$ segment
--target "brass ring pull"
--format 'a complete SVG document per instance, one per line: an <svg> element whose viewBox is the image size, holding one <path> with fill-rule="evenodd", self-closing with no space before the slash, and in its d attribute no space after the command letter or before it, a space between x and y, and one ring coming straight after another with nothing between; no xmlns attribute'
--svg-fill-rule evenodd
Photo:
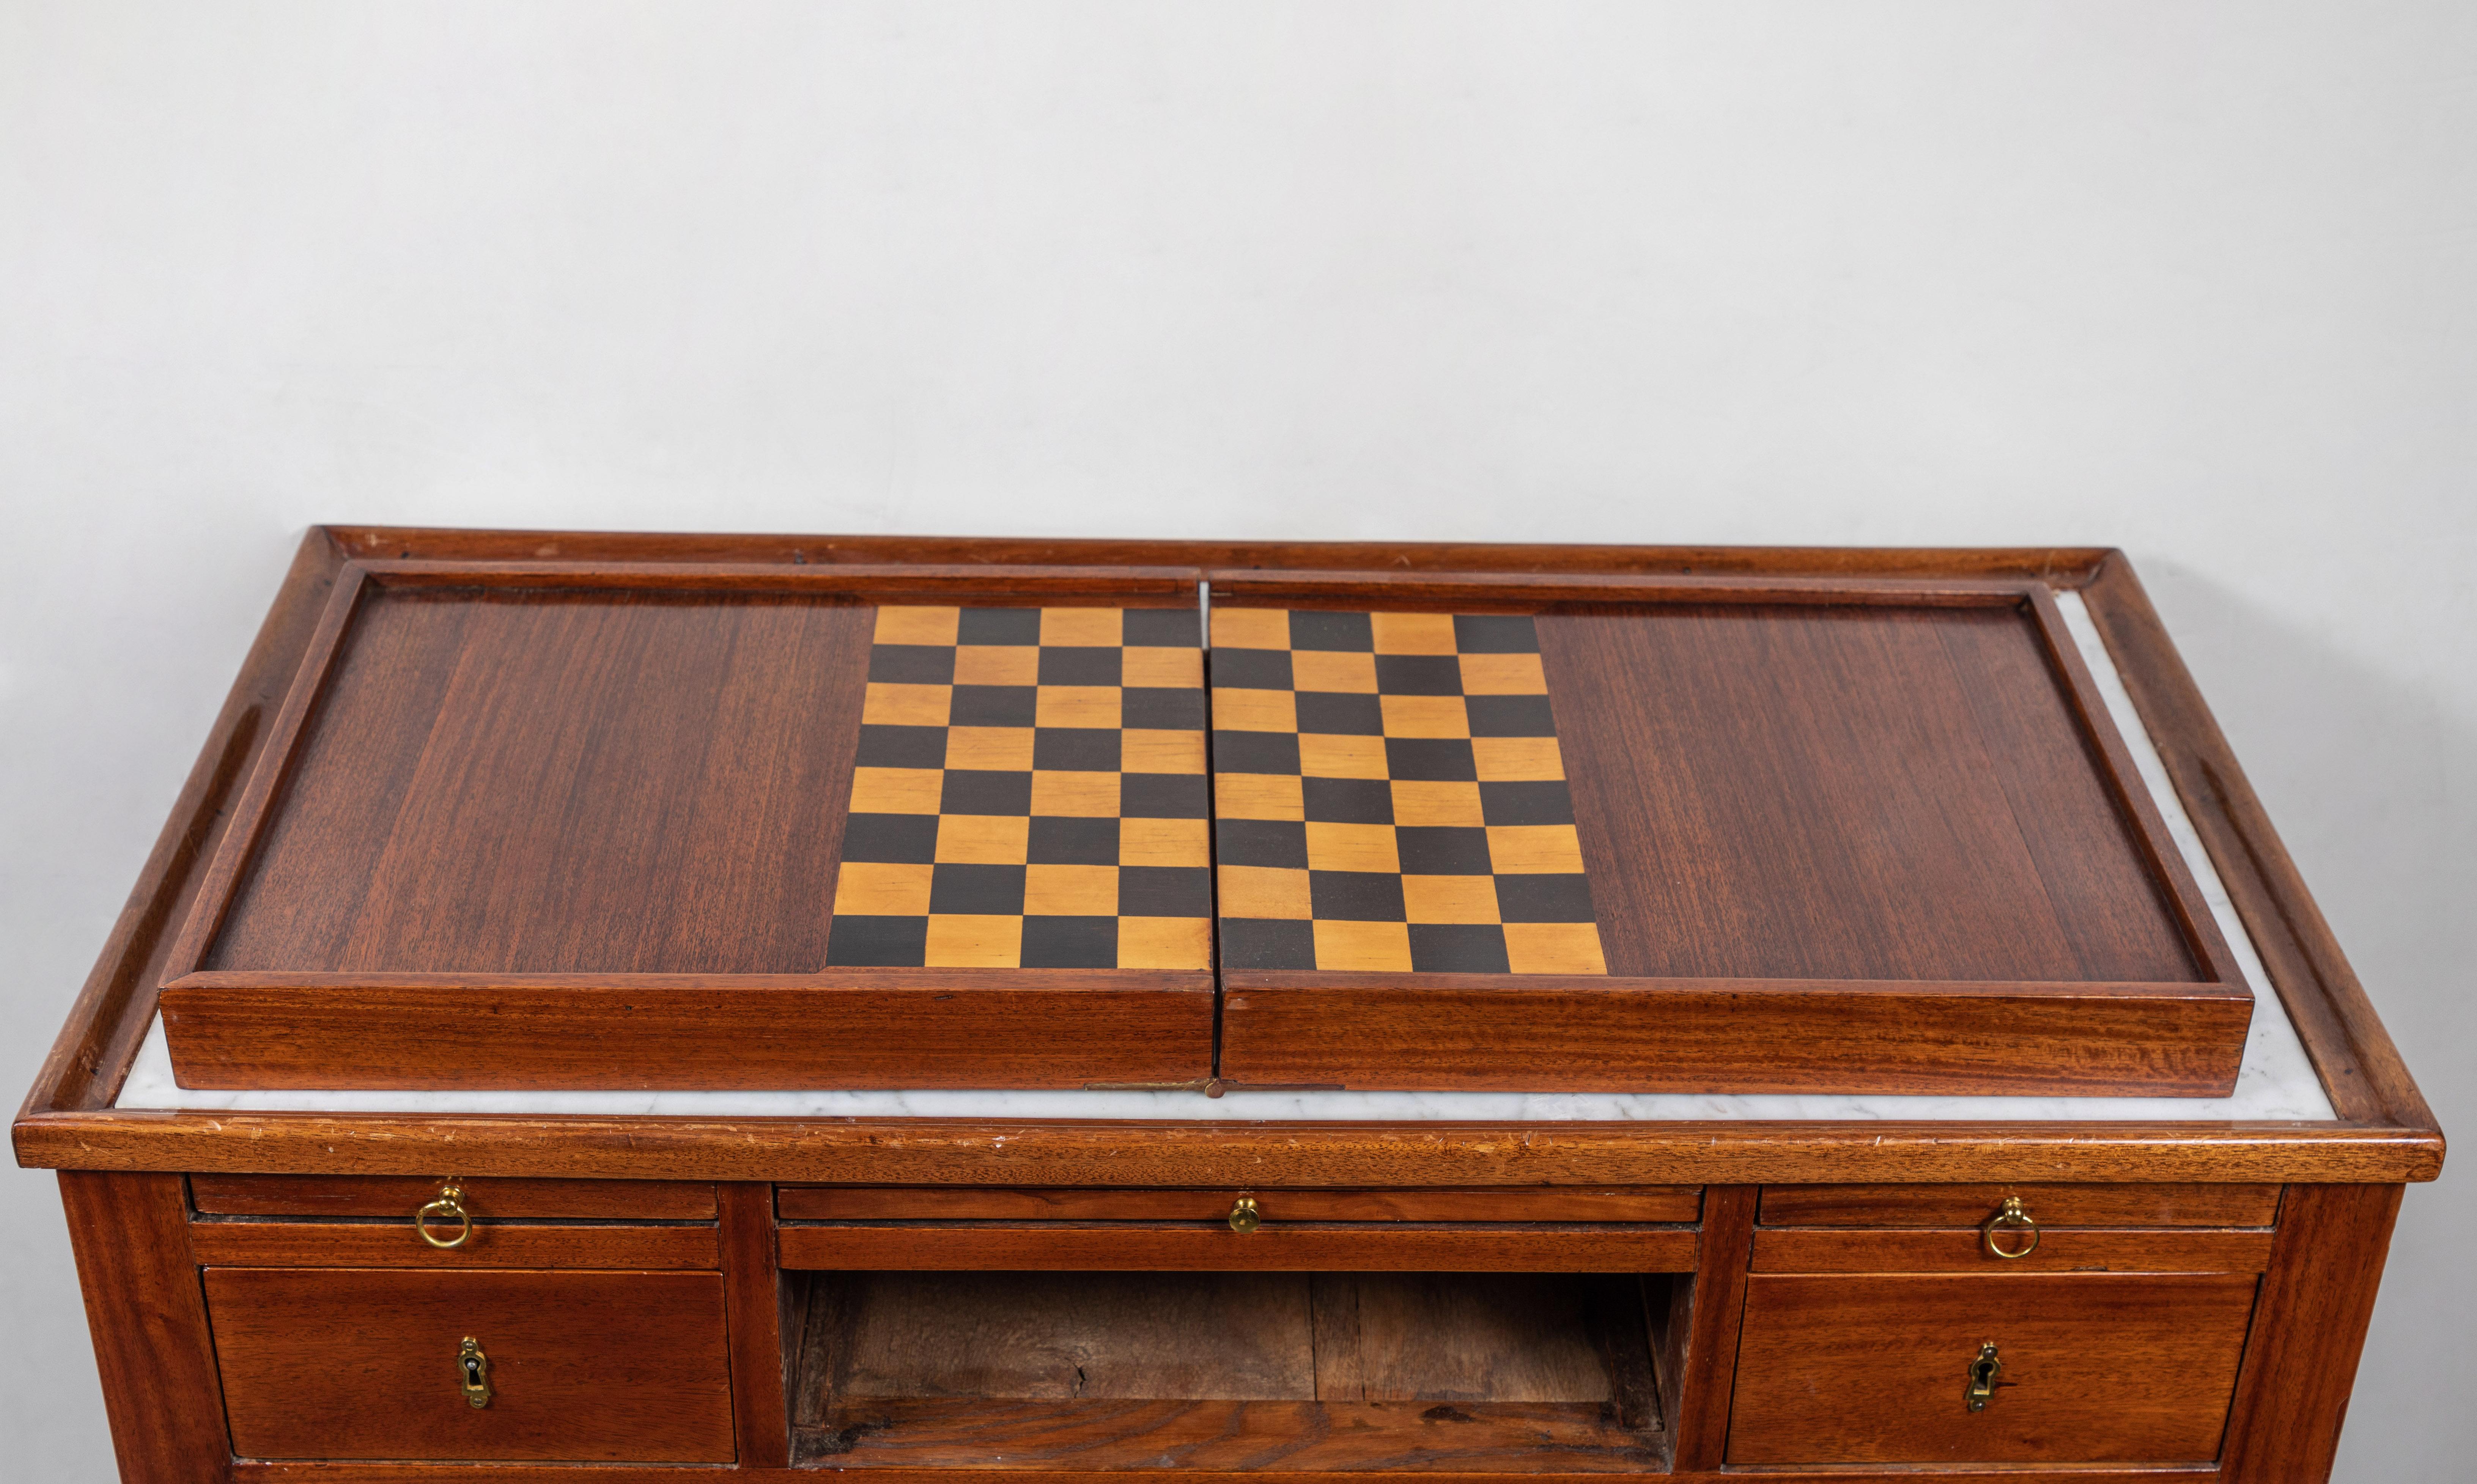
<svg viewBox="0 0 2477 1484"><path fill-rule="evenodd" d="M1988 1253L2001 1259L2015 1260L2029 1256L2039 1249L2040 1234L2038 1223L2025 1212L2021 1197L2006 1197L1999 1210L1982 1227L1982 1243ZM2028 1236L2026 1244L2015 1249L2009 1249L1998 1243L1997 1232L2005 1229L2024 1230Z"/></svg>
<svg viewBox="0 0 2477 1484"><path fill-rule="evenodd" d="M463 1204L461 1183L452 1180L442 1188L438 1198L419 1207L414 1216L414 1229L423 1241L438 1249L452 1249L463 1246L473 1233L472 1217ZM444 1239L433 1233L431 1225L434 1213L442 1219L453 1217L461 1225L452 1239Z"/></svg>
<svg viewBox="0 0 2477 1484"><path fill-rule="evenodd" d="M1256 1231L1262 1224L1262 1216L1255 1199L1251 1197L1240 1197L1236 1201L1227 1219L1229 1226L1236 1232L1244 1234Z"/></svg>

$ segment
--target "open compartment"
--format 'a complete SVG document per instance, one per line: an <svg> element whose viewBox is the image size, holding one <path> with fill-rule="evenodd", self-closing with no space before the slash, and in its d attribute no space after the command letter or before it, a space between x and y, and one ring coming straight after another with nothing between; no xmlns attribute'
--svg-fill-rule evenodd
<svg viewBox="0 0 2477 1484"><path fill-rule="evenodd" d="M832 1467L1611 1472L1664 1470L1668 1453L1655 1372L1672 1278L1633 1274L882 1272L789 1274L799 1328L792 1406L794 1462Z"/></svg>

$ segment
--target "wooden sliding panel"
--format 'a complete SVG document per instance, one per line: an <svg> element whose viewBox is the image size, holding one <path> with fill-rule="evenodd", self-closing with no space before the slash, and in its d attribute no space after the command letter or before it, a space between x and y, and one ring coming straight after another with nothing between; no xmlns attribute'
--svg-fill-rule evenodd
<svg viewBox="0 0 2477 1484"><path fill-rule="evenodd" d="M1700 1216L1701 1191L1689 1185L1601 1188L1538 1187L1403 1190L1057 1188L815 1187L785 1186L776 1193L780 1217L793 1221L1063 1220L1225 1222L1240 1198L1252 1200L1262 1222L1356 1222L1691 1223Z"/></svg>
<svg viewBox="0 0 2477 1484"><path fill-rule="evenodd" d="M1358 1226L1336 1224L1268 1224L1245 1235L1221 1227L1063 1223L937 1225L854 1223L780 1227L778 1241L784 1268L797 1270L1244 1271L1506 1271L1589 1273L1668 1273L1693 1270L1699 1238L1692 1228L1605 1226Z"/></svg>
<svg viewBox="0 0 2477 1484"><path fill-rule="evenodd" d="M349 567L168 965L163 1015L176 1074L187 1086L436 1089L1202 1085L1212 1075L1211 890L1201 633L1191 576L1160 570L966 572L674 565L640 569L548 561L466 567L378 561Z"/></svg>
<svg viewBox="0 0 2477 1484"><path fill-rule="evenodd" d="M198 1174L189 1176L193 1205L200 1213L215 1215L410 1219L422 1205L437 1200L451 1180L461 1191L461 1203L482 1223L502 1219L540 1219L713 1221L718 1208L713 1184L642 1180L520 1179L483 1176L298 1175Z"/></svg>

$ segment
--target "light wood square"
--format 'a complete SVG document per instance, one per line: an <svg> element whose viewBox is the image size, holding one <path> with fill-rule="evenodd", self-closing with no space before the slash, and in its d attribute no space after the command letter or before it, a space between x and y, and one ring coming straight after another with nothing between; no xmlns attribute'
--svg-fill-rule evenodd
<svg viewBox="0 0 2477 1484"><path fill-rule="evenodd" d="M1121 726L1121 690L1114 686L1046 686L1038 688L1036 721L1039 727L1114 729Z"/></svg>
<svg viewBox="0 0 2477 1484"><path fill-rule="evenodd" d="M1114 916L1117 912L1118 870L1115 866L1035 863L1026 868L1024 915L1058 916Z"/></svg>
<svg viewBox="0 0 2477 1484"><path fill-rule="evenodd" d="M1120 774L1094 772L1038 771L1032 775L1031 814L1038 816L1093 817L1116 817L1120 806Z"/></svg>
<svg viewBox="0 0 2477 1484"><path fill-rule="evenodd" d="M958 640L960 608L953 606L899 606L878 607L872 639L874 643L913 645L954 645Z"/></svg>
<svg viewBox="0 0 2477 1484"><path fill-rule="evenodd" d="M1393 826L1311 822L1305 826L1309 866L1314 870L1398 874L1400 867Z"/></svg>
<svg viewBox="0 0 2477 1484"><path fill-rule="evenodd" d="M1029 818L1010 816L944 816L939 819L935 850L935 860L947 863L1024 864L1028 855Z"/></svg>
<svg viewBox="0 0 2477 1484"><path fill-rule="evenodd" d="M862 767L854 769L850 808L852 813L933 815L938 814L944 775L943 770Z"/></svg>
<svg viewBox="0 0 2477 1484"><path fill-rule="evenodd" d="M1123 610L1112 608L1045 608L1040 611L1039 643L1044 646L1072 647L1115 647L1123 642Z"/></svg>
<svg viewBox="0 0 2477 1484"><path fill-rule="evenodd" d="M1307 870L1223 865L1218 868L1218 910L1223 917L1306 920L1312 916L1310 878Z"/></svg>
<svg viewBox="0 0 2477 1484"><path fill-rule="evenodd" d="M1497 874L1583 874L1586 870L1575 827L1568 825L1517 827L1491 827L1487 829L1491 862Z"/></svg>
<svg viewBox="0 0 2477 1484"><path fill-rule="evenodd" d="M1209 821L1201 819L1123 819L1119 828L1118 861L1123 866L1203 867L1211 863Z"/></svg>
<svg viewBox="0 0 2477 1484"><path fill-rule="evenodd" d="M1386 779L1389 773L1383 738L1326 734L1301 734L1299 744L1303 775L1309 777L1345 779Z"/></svg>
<svg viewBox="0 0 2477 1484"><path fill-rule="evenodd" d="M1476 777L1482 781L1560 780L1565 777L1558 741L1555 737L1489 737L1472 739Z"/></svg>
<svg viewBox="0 0 2477 1484"><path fill-rule="evenodd" d="M1238 731L1295 732L1298 728L1294 694L1288 691L1245 689L1215 689L1213 694L1213 723L1216 730Z"/></svg>
<svg viewBox="0 0 2477 1484"><path fill-rule="evenodd" d="M950 711L952 687L944 685L870 682L866 685L863 720L869 725L946 726Z"/></svg>
<svg viewBox="0 0 2477 1484"><path fill-rule="evenodd" d="M1482 654L1460 655L1463 689L1466 695L1546 695L1547 689L1539 654Z"/></svg>
<svg viewBox="0 0 2477 1484"><path fill-rule="evenodd" d="M1469 736L1468 715L1462 697L1455 696L1388 696L1379 697L1386 735L1389 737L1415 738L1461 738Z"/></svg>
<svg viewBox="0 0 2477 1484"><path fill-rule="evenodd" d="M1122 731L1120 770L1125 773L1167 774L1200 774L1205 771L1207 755L1204 732L1138 729Z"/></svg>
<svg viewBox="0 0 2477 1484"><path fill-rule="evenodd" d="M946 914L930 916L927 923L925 967L1019 967L1021 955L1022 918L1015 916Z"/></svg>
<svg viewBox="0 0 2477 1484"><path fill-rule="evenodd" d="M1406 875L1402 878L1407 919L1411 923L1437 924L1493 924L1499 921L1499 907L1492 877Z"/></svg>
<svg viewBox="0 0 2477 1484"><path fill-rule="evenodd" d="M1035 733L1032 728L985 728L954 727L947 732L947 767L962 770L1025 772L1033 767Z"/></svg>
<svg viewBox="0 0 2477 1484"><path fill-rule="evenodd" d="M1211 968L1211 919L1203 918L1121 917L1118 922L1117 967L1124 969L1204 970Z"/></svg>
<svg viewBox="0 0 2477 1484"><path fill-rule="evenodd" d="M1455 631L1451 614L1379 611L1370 615L1376 655L1454 655L1457 651Z"/></svg>
<svg viewBox="0 0 2477 1484"><path fill-rule="evenodd" d="M1410 972L1412 968L1407 925L1402 923L1318 921L1313 927L1317 969L1338 972Z"/></svg>
<svg viewBox="0 0 2477 1484"><path fill-rule="evenodd" d="M873 916L926 916L929 910L934 867L928 864L859 862L845 862L839 867L834 907L836 915Z"/></svg>
<svg viewBox="0 0 2477 1484"><path fill-rule="evenodd" d="M1516 974L1607 975L1608 971L1600 938L1594 924L1548 924L1527 923L1504 925L1510 972Z"/></svg>
<svg viewBox="0 0 2477 1484"><path fill-rule="evenodd" d="M977 645L957 647L956 655L955 682L961 684L1022 686L1038 683L1038 651L1037 647L1020 645Z"/></svg>
<svg viewBox="0 0 2477 1484"><path fill-rule="evenodd" d="M1282 775L1216 774L1214 783L1214 809L1217 816L1225 819L1299 821L1304 819L1303 783L1300 777Z"/></svg>
<svg viewBox="0 0 2477 1484"><path fill-rule="evenodd" d="M1476 782L1394 780L1390 785L1394 819L1396 826L1478 828L1484 825L1483 802Z"/></svg>
<svg viewBox="0 0 2477 1484"><path fill-rule="evenodd" d="M1125 648L1122 659L1122 684L1133 687L1195 689L1203 686L1202 650L1193 648L1139 647Z"/></svg>
<svg viewBox="0 0 2477 1484"><path fill-rule="evenodd" d="M1373 695L1377 688L1374 655L1361 652L1294 651L1291 662L1294 691Z"/></svg>
<svg viewBox="0 0 2477 1484"><path fill-rule="evenodd" d="M1289 648L1289 612L1285 609L1238 608L1215 605L1211 611L1212 643L1216 647L1247 649L1285 650Z"/></svg>

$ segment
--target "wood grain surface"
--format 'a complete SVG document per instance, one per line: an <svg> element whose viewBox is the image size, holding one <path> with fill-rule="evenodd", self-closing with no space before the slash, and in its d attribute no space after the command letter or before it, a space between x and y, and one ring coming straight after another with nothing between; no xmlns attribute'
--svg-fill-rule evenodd
<svg viewBox="0 0 2477 1484"><path fill-rule="evenodd" d="M163 1012L176 1074L188 1087L469 1089L481 1070L491 1087L542 1090L757 1090L828 1087L1080 1087L1088 1084L1201 1086L1210 1076L1214 991L1210 973L1110 969L1057 975L1037 970L849 968L798 977L663 976L625 981L587 974L511 983L488 976L447 978L298 977L296 983L267 983L268 976L194 975L163 992Z"/></svg>
<svg viewBox="0 0 2477 1484"><path fill-rule="evenodd" d="M2397 1185L2291 1186L2259 1305L2253 1344L2248 1348L2231 1420L2222 1475L2231 1484L2272 1484L2276 1481L2327 1479L2333 1466L2403 1190Z"/></svg>
<svg viewBox="0 0 2477 1484"><path fill-rule="evenodd" d="M958 1467L1083 1466L1360 1468L1444 1467L1421 1452L1440 1446L1429 1423L1453 1422L1446 1447L1472 1468L1538 1469L1555 1438L1652 1459L1656 1438L1639 1278L1529 1274L875 1273L819 1278L811 1299L810 1341L801 1373L802 1456L838 1467L937 1459ZM1519 1444L1507 1425L1518 1416L1551 1432ZM1577 1435L1571 1425L1596 1416L1602 1430Z"/></svg>
<svg viewBox="0 0 2477 1484"><path fill-rule="evenodd" d="M474 1268L714 1270L720 1266L716 1232L712 1225L677 1225L477 1224L467 1239L452 1249L439 1249L418 1239L408 1223L289 1221L240 1218L201 1220L189 1224L189 1245L199 1264L234 1267L470 1269ZM450 1222L441 1234L452 1237L456 1228Z"/></svg>
<svg viewBox="0 0 2477 1484"><path fill-rule="evenodd" d="M1853 1276L1760 1274L1749 1277L1727 1453L1730 1464L2205 1462L2216 1458L2257 1289L2252 1275ZM2003 1368L1991 1402L1975 1414L1965 1408L1966 1371L1986 1342L1996 1343Z"/></svg>
<svg viewBox="0 0 2477 1484"><path fill-rule="evenodd" d="M1242 1235L1225 1226L1097 1223L784 1224L777 1235L785 1269L843 1270L910 1269L1050 1271L1370 1271L1683 1272L1693 1268L1697 1239L1693 1229L1641 1225L1436 1225L1352 1224L1279 1224Z"/></svg>
<svg viewBox="0 0 2477 1484"><path fill-rule="evenodd" d="M1673 1434L1675 1467L1682 1471L1720 1469L1730 1430L1732 1380L1739 1351L1750 1246L1757 1206L1757 1189L1743 1185L1708 1188L1698 1262L1689 1281L1675 1283L1658 1331L1663 1409Z"/></svg>
<svg viewBox="0 0 2477 1484"><path fill-rule="evenodd" d="M306 1176L200 1173L189 1179L193 1208L204 1215L410 1218L453 1181L462 1190L462 1203L479 1221L535 1218L613 1220L713 1221L718 1209L712 1184L641 1180L513 1179L451 1175L421 1177L367 1175Z"/></svg>
<svg viewBox="0 0 2477 1484"><path fill-rule="evenodd" d="M208 1269L204 1277L236 1452L247 1457L712 1462L732 1461L731 1389L720 1274L244 1269ZM455 1360L464 1336L481 1341L494 1393L487 1408L472 1408L459 1391Z"/></svg>
<svg viewBox="0 0 2477 1484"><path fill-rule="evenodd" d="M926 1221L969 1220L1175 1221L1224 1222L1241 1194L1257 1200L1264 1221L1357 1222L1691 1223L1699 1217L1701 1192L1694 1187L1356 1190L1195 1190L1119 1188L939 1189L933 1187L782 1187L776 1192L778 1214L787 1221Z"/></svg>
<svg viewBox="0 0 2477 1484"><path fill-rule="evenodd" d="M138 1484L220 1484L230 1453L214 1342L198 1275L188 1252L186 1206L180 1176L63 1171L59 1180L120 1478Z"/></svg>
<svg viewBox="0 0 2477 1484"><path fill-rule="evenodd" d="M848 601L522 589L381 590L364 596L250 858L239 866L229 911L200 967L281 972L799 973L822 964L833 872L871 623L870 610Z"/></svg>
<svg viewBox="0 0 2477 1484"><path fill-rule="evenodd" d="M1761 1193L1760 1220L1766 1225L1831 1227L1978 1225L1998 1212L2007 1197L2021 1199L2026 1212L2045 1226L2142 1226L2268 1227L2276 1221L2282 1191L2278 1185L2197 1184L2003 1184L1768 1185Z"/></svg>
<svg viewBox="0 0 2477 1484"><path fill-rule="evenodd" d="M1223 975L1220 1074L1228 1085L1543 1091L2201 1096L2232 1090L2252 1008L2250 996L2202 984L2134 985L1662 979L1227 970Z"/></svg>
<svg viewBox="0 0 2477 1484"><path fill-rule="evenodd" d="M2206 977L2107 782L2025 606L1929 609L1671 606L1546 614L1537 621L1595 894L1602 894L1611 973L1657 978L2187 982Z"/></svg>
<svg viewBox="0 0 2477 1484"><path fill-rule="evenodd" d="M1752 1270L1761 1273L2260 1273L2268 1264L2274 1235L2266 1230L2041 1228L2035 1248L2020 1257L2005 1258L1987 1252L1979 1227L1939 1229L1844 1230L1762 1229L1755 1234ZM2008 1230L1999 1238L2009 1249L2028 1246L2027 1235Z"/></svg>
<svg viewBox="0 0 2477 1484"><path fill-rule="evenodd" d="M92 1169L426 1174L451 1163L465 1172L524 1176L938 1184L1352 1186L1591 1185L1759 1181L2265 1181L2371 1182L2434 1179L2443 1148L2439 1133L2394 1126L2202 1120L2175 1123L2049 1122L1978 1125L1896 1121L1454 1124L1329 1124L1293 1127L1237 1122L1159 1122L1138 1126L1069 1121L905 1120L178 1112L22 1114L13 1130L21 1164Z"/></svg>

